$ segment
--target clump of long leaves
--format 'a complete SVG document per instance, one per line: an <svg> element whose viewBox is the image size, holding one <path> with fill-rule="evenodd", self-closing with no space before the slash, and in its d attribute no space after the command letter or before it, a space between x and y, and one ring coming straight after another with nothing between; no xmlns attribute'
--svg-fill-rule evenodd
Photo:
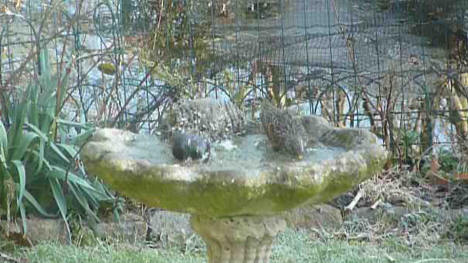
<svg viewBox="0 0 468 263"><path fill-rule="evenodd" d="M20 215L23 223L23 232L27 232L26 214L33 211L47 217L55 217L62 216L69 232L68 217L70 212L81 214L95 222L99 220L95 212L102 201L112 202L114 198L100 182L87 176L79 159L79 147L94 130L86 124L62 120L60 117L67 90L69 71L65 71L61 74L51 74L47 51L42 51L40 57L42 74L26 88L20 91L20 101L10 101L8 107L8 116L2 116L3 120L0 124L0 217L4 212L1 208L7 208L8 215L11 210L12 215ZM73 129L76 135L72 137L68 136ZM50 196L48 200L42 196Z"/></svg>

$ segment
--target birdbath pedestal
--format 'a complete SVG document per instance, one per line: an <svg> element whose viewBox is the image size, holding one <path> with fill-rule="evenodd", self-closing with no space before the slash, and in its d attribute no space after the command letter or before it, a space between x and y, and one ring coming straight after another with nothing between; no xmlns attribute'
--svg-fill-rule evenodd
<svg viewBox="0 0 468 263"><path fill-rule="evenodd" d="M265 263L269 262L272 244L275 237L286 228L286 222L282 217L276 216L234 216L221 218L199 215L192 215L191 220L192 227L196 233L200 235L207 244L209 263Z"/></svg>
<svg viewBox="0 0 468 263"><path fill-rule="evenodd" d="M367 131L356 129L339 129L330 127L318 118L308 116L303 120L304 126L315 139L316 147L309 148L301 160L271 150L265 134L252 134L233 138L228 142L213 143L209 162L179 162L172 156L171 147L156 136L137 135L126 131L114 129L98 129L82 150L82 158L89 173L100 178L114 189L149 206L175 211L190 213L192 227L203 239L208 247L208 263L268 263L273 240L277 234L285 229L286 224L280 213L305 203L321 203L334 197L380 171L386 159L386 152L377 143L376 137Z"/></svg>

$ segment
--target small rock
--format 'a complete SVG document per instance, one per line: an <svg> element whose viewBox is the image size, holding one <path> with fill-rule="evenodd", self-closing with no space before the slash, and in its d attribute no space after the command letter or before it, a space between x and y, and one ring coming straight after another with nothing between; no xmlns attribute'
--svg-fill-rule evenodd
<svg viewBox="0 0 468 263"><path fill-rule="evenodd" d="M26 235L33 244L44 242L58 242L62 244L68 244L68 235L65 224L62 219L47 219L35 217L27 218L27 231ZM10 222L10 232L15 232L20 233L22 228L22 224L20 220L16 223ZM4 230L7 222L1 221L0 224Z"/></svg>
<svg viewBox="0 0 468 263"><path fill-rule="evenodd" d="M340 210L339 209L329 205L324 204L315 206L307 205L299 207L286 213L286 220L290 227L299 228L322 228L337 229L342 225L343 221Z"/></svg>
<svg viewBox="0 0 468 263"><path fill-rule="evenodd" d="M163 247L172 244L184 244L188 238L194 234L190 224L190 216L187 214L180 213L161 210L152 210L149 219L149 239L157 242Z"/></svg>
<svg viewBox="0 0 468 263"><path fill-rule="evenodd" d="M385 211L384 214L392 217L393 219L398 220L399 220L406 215L412 212L411 211L409 208L400 206L393 206L389 208L384 210Z"/></svg>
<svg viewBox="0 0 468 263"><path fill-rule="evenodd" d="M380 208L378 209L372 209L369 207L358 207L360 208L356 208L349 213L346 217L346 219L350 219L352 218L359 219L363 219L367 220L370 224L375 224L380 217L381 215L379 214Z"/></svg>
<svg viewBox="0 0 468 263"><path fill-rule="evenodd" d="M125 241L134 244L139 242L143 242L146 240L147 230L147 225L143 217L138 215L129 213L121 216L120 222L102 222L97 224L95 230L97 236L101 238L114 240L119 241Z"/></svg>
<svg viewBox="0 0 468 263"><path fill-rule="evenodd" d="M350 218L366 219L370 224L374 224L378 222L381 218L386 218L388 223L388 219L393 222L399 222L401 218L411 212L410 208L399 206L388 206L390 207L373 209L369 207L360 207L353 210L347 217Z"/></svg>

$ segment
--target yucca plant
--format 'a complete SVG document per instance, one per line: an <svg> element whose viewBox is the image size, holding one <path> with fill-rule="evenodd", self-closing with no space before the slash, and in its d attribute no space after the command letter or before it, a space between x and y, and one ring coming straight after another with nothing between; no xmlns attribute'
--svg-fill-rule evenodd
<svg viewBox="0 0 468 263"><path fill-rule="evenodd" d="M70 208L92 220L99 221L95 213L101 201L112 201L113 197L100 182L87 177L79 159L79 150L82 143L93 131L92 127L85 124L62 120L61 113L66 93L69 71L59 74L52 75L46 49L40 53L41 75L19 94L21 99L18 103L11 101L9 105L9 116L2 116L7 119L5 123L10 123L8 128L0 121L0 203L9 218L9 212L21 215L23 226L23 231L27 232L26 215L30 208L46 217L62 217L69 232L68 217ZM66 134L72 129L79 130L78 134L72 138Z"/></svg>

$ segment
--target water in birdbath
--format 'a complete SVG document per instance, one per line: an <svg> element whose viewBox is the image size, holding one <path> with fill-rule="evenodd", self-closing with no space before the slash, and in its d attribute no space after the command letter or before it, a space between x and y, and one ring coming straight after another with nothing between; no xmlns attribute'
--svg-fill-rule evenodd
<svg viewBox="0 0 468 263"><path fill-rule="evenodd" d="M346 151L340 147L329 147L321 146L311 147L307 149L301 161L284 152L275 152L271 147L266 136L258 134L249 135L236 137L230 140L226 140L213 144L210 160L205 164L206 168L212 170L221 169L225 170L236 169L241 169L247 171L255 171L268 166L273 166L277 164L282 164L293 161L298 166L309 164L312 162L318 162L335 159L340 154Z"/></svg>
<svg viewBox="0 0 468 263"><path fill-rule="evenodd" d="M307 149L302 159L299 160L283 152L275 152L269 144L266 136L259 134L251 134L244 136L238 136L233 138L212 143L210 157L207 162L197 161L179 161L174 158L171 152L171 144L168 142L164 142L155 137L143 135L135 135L145 137L145 139L130 139L124 143L127 146L131 146L133 150L127 158L134 160L140 160L144 159L153 164L179 164L183 166L191 166L205 169L213 171L220 170L245 170L248 175L267 167L294 161L298 167L308 165L312 162L320 162L335 159L347 150L341 147L333 147L318 145Z"/></svg>

